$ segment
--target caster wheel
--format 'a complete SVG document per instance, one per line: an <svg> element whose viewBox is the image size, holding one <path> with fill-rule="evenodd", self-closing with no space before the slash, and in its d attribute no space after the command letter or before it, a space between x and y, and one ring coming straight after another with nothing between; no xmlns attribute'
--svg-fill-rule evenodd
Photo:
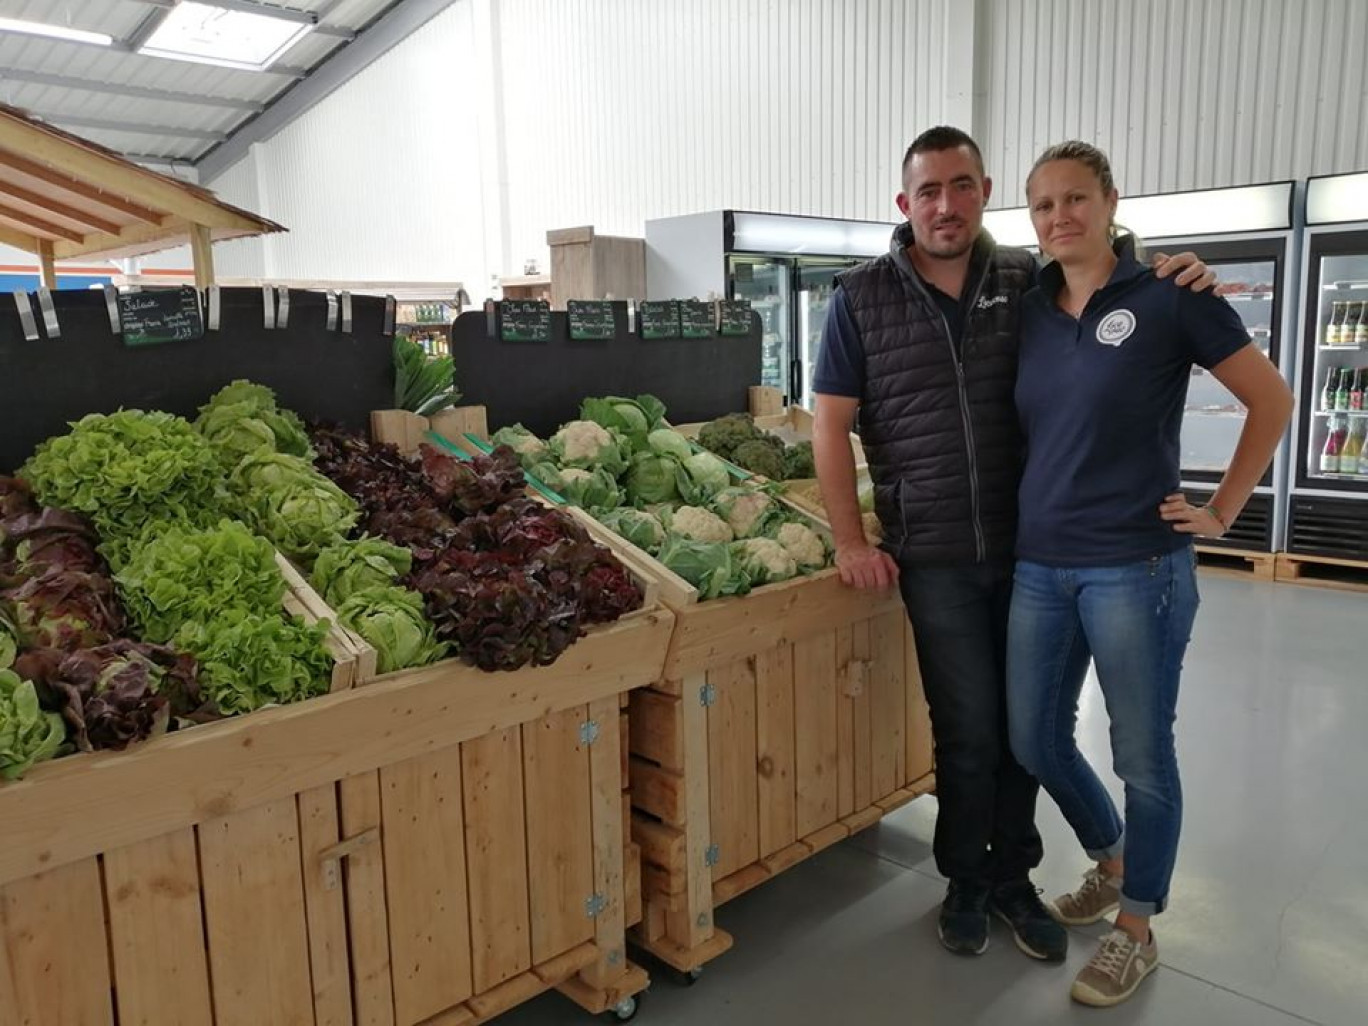
<svg viewBox="0 0 1368 1026"><path fill-rule="evenodd" d="M638 1014L640 1007L640 995L623 998L605 1017L610 1023L624 1023L632 1021Z"/></svg>
<svg viewBox="0 0 1368 1026"><path fill-rule="evenodd" d="M674 974L679 985L685 987L691 987L695 985L702 975L703 969L700 967L685 971L678 971Z"/></svg>

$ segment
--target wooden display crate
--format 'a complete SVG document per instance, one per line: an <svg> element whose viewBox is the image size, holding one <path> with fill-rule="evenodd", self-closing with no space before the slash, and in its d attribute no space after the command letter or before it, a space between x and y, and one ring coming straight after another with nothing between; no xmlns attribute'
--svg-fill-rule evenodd
<svg viewBox="0 0 1368 1026"><path fill-rule="evenodd" d="M659 676L674 617L660 611L592 631L550 667L496 675L444 666L409 671L360 688L159 738L128 751L75 757L40 766L21 781L0 786L0 952L0 1022L49 1026L125 1022L269 1026L298 1023L477 1023L554 986L595 1012L611 1007L644 987L645 975L626 961L623 942L626 897L620 720L622 694Z"/></svg>
<svg viewBox="0 0 1368 1026"><path fill-rule="evenodd" d="M657 579L661 601L675 613L675 624L661 676L651 687L630 694L629 739L633 838L641 853L642 922L631 934L631 940L679 972L693 972L731 947L731 937L715 925L714 908L857 831L933 788L931 733L910 627L897 594L876 596L844 587L835 569L756 589L746 596L699 601L697 589L627 541L603 528L580 510L572 510L623 562ZM830 530L819 517L793 507L827 538Z"/></svg>
<svg viewBox="0 0 1368 1026"><path fill-rule="evenodd" d="M1348 591L1368 592L1368 561L1281 552L1276 555L1276 580L1281 583L1292 583Z"/></svg>

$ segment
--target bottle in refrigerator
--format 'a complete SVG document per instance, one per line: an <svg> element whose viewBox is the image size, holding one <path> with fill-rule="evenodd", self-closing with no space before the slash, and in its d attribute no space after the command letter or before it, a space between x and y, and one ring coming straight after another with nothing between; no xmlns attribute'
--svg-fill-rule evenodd
<svg viewBox="0 0 1368 1026"><path fill-rule="evenodd" d="M1364 303L1351 301L1345 303L1345 316L1338 333L1338 344L1346 347L1354 344L1358 327L1362 320L1364 309Z"/></svg>
<svg viewBox="0 0 1368 1026"><path fill-rule="evenodd" d="M1340 456L1339 473L1344 474L1356 474L1363 450L1363 430L1364 422L1363 418L1353 418L1347 435L1344 441Z"/></svg>
<svg viewBox="0 0 1368 1026"><path fill-rule="evenodd" d="M1368 302L1360 302L1358 305L1360 309L1360 317L1355 327L1355 332L1352 340L1355 345L1360 346L1368 345Z"/></svg>
<svg viewBox="0 0 1368 1026"><path fill-rule="evenodd" d="M1327 437L1320 455L1319 467L1322 474L1334 474L1340 472L1342 451L1346 440L1343 418L1332 416L1329 422Z"/></svg>
<svg viewBox="0 0 1368 1026"><path fill-rule="evenodd" d="M1321 392L1320 409L1327 412L1334 410L1338 388L1340 373L1338 368L1330 367L1327 372L1325 384Z"/></svg>
<svg viewBox="0 0 1368 1026"><path fill-rule="evenodd" d="M1342 327L1347 315L1347 302L1340 301L1333 303L1331 318L1325 330L1323 344L1327 346L1335 346L1340 344Z"/></svg>
<svg viewBox="0 0 1368 1026"><path fill-rule="evenodd" d="M1344 368L1340 373L1335 399L1334 409L1338 412L1344 412L1349 410L1351 375L1349 368Z"/></svg>
<svg viewBox="0 0 1368 1026"><path fill-rule="evenodd" d="M1368 384L1368 366L1357 369L1354 373L1349 394L1349 410L1355 412L1364 411L1364 392Z"/></svg>

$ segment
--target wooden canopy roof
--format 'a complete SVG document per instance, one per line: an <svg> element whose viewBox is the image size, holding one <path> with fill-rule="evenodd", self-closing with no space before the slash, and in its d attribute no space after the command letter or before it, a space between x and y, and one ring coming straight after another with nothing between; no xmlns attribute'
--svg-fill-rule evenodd
<svg viewBox="0 0 1368 1026"><path fill-rule="evenodd" d="M213 280L211 242L285 230L280 225L220 201L209 190L142 167L105 148L37 120L17 108L0 104L0 242L38 254L47 287L55 285L54 261L84 256L127 257L191 242L198 284L205 285Z"/></svg>

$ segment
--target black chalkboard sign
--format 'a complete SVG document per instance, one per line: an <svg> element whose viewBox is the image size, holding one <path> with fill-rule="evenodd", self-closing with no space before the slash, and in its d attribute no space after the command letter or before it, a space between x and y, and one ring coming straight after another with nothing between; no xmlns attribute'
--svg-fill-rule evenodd
<svg viewBox="0 0 1368 1026"><path fill-rule="evenodd" d="M567 311L570 339L577 341L600 341L614 339L616 332L616 325L611 301L568 300Z"/></svg>
<svg viewBox="0 0 1368 1026"><path fill-rule="evenodd" d="M684 300L680 302L681 330L682 338L709 338L716 334L715 325L714 303L695 300Z"/></svg>
<svg viewBox="0 0 1368 1026"><path fill-rule="evenodd" d="M734 336L743 337L749 335L751 328L751 307L749 302L745 300L725 300L720 303L720 325L718 333L724 336Z"/></svg>
<svg viewBox="0 0 1368 1026"><path fill-rule="evenodd" d="M545 342L550 340L550 304L543 300L506 300L500 303L501 324L500 336L503 341L524 342Z"/></svg>
<svg viewBox="0 0 1368 1026"><path fill-rule="evenodd" d="M201 339L204 333L204 325L200 309L198 293L194 288L183 286L175 289L162 289L120 294L117 301L123 340L126 346L135 347Z"/></svg>
<svg viewBox="0 0 1368 1026"><path fill-rule="evenodd" d="M646 339L681 338L681 327L679 302L675 300L665 301L643 301L638 308L641 338Z"/></svg>

